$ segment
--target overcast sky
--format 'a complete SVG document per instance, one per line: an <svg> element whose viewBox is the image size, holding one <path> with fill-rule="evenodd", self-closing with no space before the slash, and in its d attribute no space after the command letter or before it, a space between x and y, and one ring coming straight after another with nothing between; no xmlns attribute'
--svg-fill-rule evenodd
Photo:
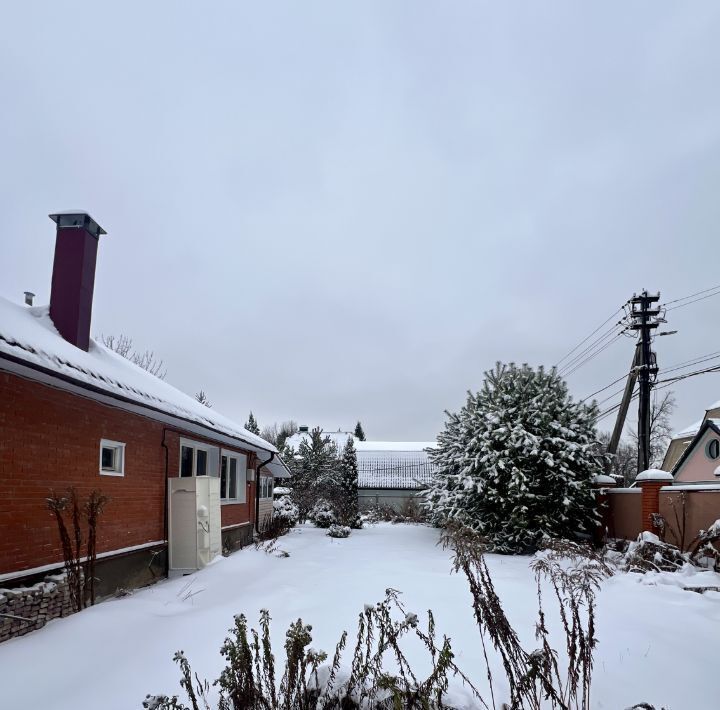
<svg viewBox="0 0 720 710"><path fill-rule="evenodd" d="M5 4L0 45L0 294L19 303L26 288L48 301L54 239L51 211L78 207L87 210L109 232L100 242L92 333L125 333L165 358L169 382L190 393L204 388L217 410L244 421L251 408L262 425L283 418L336 430L362 420L369 438L432 440L444 422L443 409L457 409L497 359L552 365L639 289L660 290L665 302L720 283L717 250L720 210L720 6L717 2L489 3L476 2L126 2L33 2ZM720 295L668 313L668 327L680 332L656 343L661 366L720 350ZM568 379L575 396L582 397L626 373L632 356L632 340L622 338ZM677 386L676 426L685 427L720 396L720 373L690 379Z"/></svg>

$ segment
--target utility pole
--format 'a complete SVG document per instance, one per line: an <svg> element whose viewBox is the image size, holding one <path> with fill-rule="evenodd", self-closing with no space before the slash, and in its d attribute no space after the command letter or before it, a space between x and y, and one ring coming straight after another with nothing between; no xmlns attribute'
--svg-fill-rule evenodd
<svg viewBox="0 0 720 710"><path fill-rule="evenodd" d="M616 454L622 434L627 414L637 379L637 368L640 364L641 352L639 341L636 346L628 377L613 431L607 449L607 453L613 456ZM612 461L608 460L607 468L610 469Z"/></svg>
<svg viewBox="0 0 720 710"><path fill-rule="evenodd" d="M658 371L656 356L651 347L651 332L658 327L660 320L660 308L653 305L659 301L660 294L651 295L644 289L640 295L634 295L630 302L631 307L630 314L631 322L629 327L633 330L639 331L639 341L640 361L637 367L639 387L638 432L638 473L648 469L650 462L650 392Z"/></svg>

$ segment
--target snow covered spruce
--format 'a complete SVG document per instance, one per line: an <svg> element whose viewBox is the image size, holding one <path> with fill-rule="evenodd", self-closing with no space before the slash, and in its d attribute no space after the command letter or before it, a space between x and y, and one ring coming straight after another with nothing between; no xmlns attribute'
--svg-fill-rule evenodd
<svg viewBox="0 0 720 710"><path fill-rule="evenodd" d="M353 528L360 527L358 504L358 475L357 456L352 438L349 438L341 453L328 436L324 435L321 429L317 428L311 432L309 440L301 442L297 451L289 450L285 452L285 458L290 464L292 476L288 483L291 490L290 497L297 508L297 516L300 522L310 519L319 527L326 528L335 523Z"/></svg>
<svg viewBox="0 0 720 710"><path fill-rule="evenodd" d="M498 552L517 553L534 549L546 538L573 538L591 533L596 524L595 500L590 480L602 471L602 457L599 453L594 422L598 413L595 406L573 401L564 382L555 371L498 363L495 369L486 373L482 390L475 394L469 392L466 403L458 414L449 413L445 428L438 436L438 448L428 454L440 470L436 481L425 494L425 504L433 522L442 525L450 521L466 526L482 535L491 549Z"/></svg>

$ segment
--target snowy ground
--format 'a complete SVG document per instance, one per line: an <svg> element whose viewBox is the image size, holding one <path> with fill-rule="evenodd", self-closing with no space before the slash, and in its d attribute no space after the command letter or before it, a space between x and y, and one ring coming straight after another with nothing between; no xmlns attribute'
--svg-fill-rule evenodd
<svg viewBox="0 0 720 710"><path fill-rule="evenodd" d="M298 617L313 624L314 647L332 651L343 628L353 632L356 618L365 603L381 600L386 586L401 589L406 606L419 613L432 607L439 631L451 636L458 665L482 687L484 669L465 579L451 574L449 554L436 546L437 531L421 526L380 524L354 533L346 540L335 540L310 527L298 528L280 542L291 557L279 558L249 547L190 577L166 581L122 599L109 601L69 618L53 621L45 629L0 645L0 708L106 710L138 708L147 693L179 693L178 669L171 659L174 652L183 648L200 677L216 678L223 663L218 651L235 614L244 611L254 623L259 609L267 606L273 615L273 639L276 656L281 656L285 628ZM599 639L593 688L593 707L617 710L642 700L673 710L711 710L720 704L714 678L720 630L720 593L710 592L702 595L681 589L671 575L640 576L619 574L606 582L599 597ZM527 557L490 556L489 564L508 615L529 648L533 637L536 608L534 584ZM712 585L720 584L720 576L706 572L684 581Z"/></svg>

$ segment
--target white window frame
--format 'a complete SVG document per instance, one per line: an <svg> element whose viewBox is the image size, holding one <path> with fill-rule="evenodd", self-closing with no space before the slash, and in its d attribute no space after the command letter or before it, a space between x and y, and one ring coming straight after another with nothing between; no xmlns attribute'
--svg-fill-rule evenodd
<svg viewBox="0 0 720 710"><path fill-rule="evenodd" d="M178 477L220 477L220 472L219 467L220 463L218 453L219 447L192 440L180 438L180 442L178 472ZM193 450L193 456L191 476L182 476L182 450L184 446ZM198 449L204 451L206 455L206 474L197 475L197 453Z"/></svg>
<svg viewBox="0 0 720 710"><path fill-rule="evenodd" d="M123 477L125 469L125 443L106 439L101 439L99 453L99 474L107 476ZM103 449L107 448L115 450L115 467L112 469L104 469L102 461L103 457Z"/></svg>
<svg viewBox="0 0 720 710"><path fill-rule="evenodd" d="M264 500L268 499L272 499L273 495L274 484L274 479L272 476L260 475L260 493L259 497Z"/></svg>
<svg viewBox="0 0 720 710"><path fill-rule="evenodd" d="M243 504L247 502L247 467L248 455L233 451L222 449L220 455L220 469L219 474L221 481L220 499L222 505L239 504ZM236 460L236 498L231 498L227 497L230 485L230 459ZM222 460L225 456L228 460L227 477L225 483L225 490L223 490L222 471Z"/></svg>

